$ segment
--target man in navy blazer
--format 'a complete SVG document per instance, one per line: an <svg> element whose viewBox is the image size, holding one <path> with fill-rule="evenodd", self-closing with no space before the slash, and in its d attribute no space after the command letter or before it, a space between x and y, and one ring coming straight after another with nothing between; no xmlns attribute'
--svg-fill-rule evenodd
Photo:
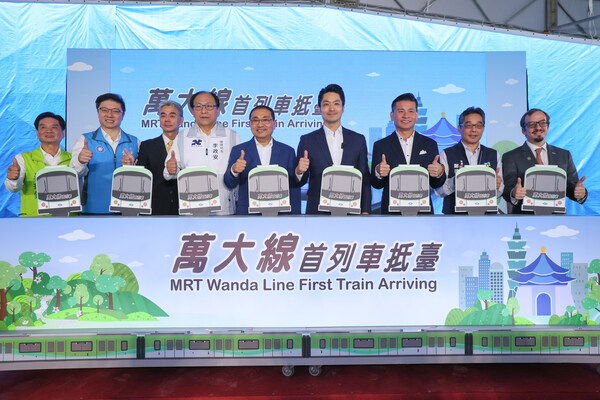
<svg viewBox="0 0 600 400"><path fill-rule="evenodd" d="M254 168L261 165L277 165L284 168L288 171L291 210L291 214L300 214L300 190L295 177L295 154L293 148L285 144L276 141L271 137L276 125L274 111L268 106L257 106L250 113L251 130L255 138L233 147L230 154L227 171L224 176L224 183L228 188L233 189L239 185L238 198L236 206L236 215L242 215L249 214L248 173Z"/></svg>
<svg viewBox="0 0 600 400"><path fill-rule="evenodd" d="M164 179L163 174L165 160L175 139L179 132L179 129L183 121L183 110L181 105L174 101L168 100L161 103L159 106L160 125L163 130L162 136L143 141L140 145L136 164L144 167L150 171L153 176L152 191L152 215L178 215L178 195L177 180L172 180L168 181ZM135 160L133 156L125 149L125 154L122 159L122 165L133 165Z"/></svg>
<svg viewBox="0 0 600 400"><path fill-rule="evenodd" d="M443 165L439 163L439 153L437 144L434 140L415 131L414 127L418 117L418 101L412 93L406 93L397 97L392 103L390 117L396 128L395 132L374 143L372 156L371 179L373 187L379 189L383 188L381 207L381 214L389 214L389 174L392 169L399 165L409 164L418 165L428 170L430 186L435 189L442 186L446 180L446 176Z"/></svg>
<svg viewBox="0 0 600 400"><path fill-rule="evenodd" d="M344 111L345 96L341 87L335 84L331 84L321 90L318 97L318 102L323 120L323 127L317 130L302 136L298 145L296 176L300 186L308 183L306 214L319 214L318 207L320 198L322 175L324 169L333 165L345 165L352 166L362 173L361 212L365 214L371 213L371 192L368 166L366 141L364 136L341 126L341 117Z"/></svg>
<svg viewBox="0 0 600 400"><path fill-rule="evenodd" d="M549 145L544 141L549 128L550 118L546 112L535 108L526 112L521 119L520 124L527 141L522 145L504 154L502 158L502 163L505 185L503 195L509 206L510 212L514 214L524 213L521 209L522 201L526 194L526 190L523 186L524 182L524 175L527 169L537 164L548 165L555 165L566 171L567 177L566 195L571 199L581 204L587 199L587 190L583 184L585 177L579 178L570 151Z"/></svg>

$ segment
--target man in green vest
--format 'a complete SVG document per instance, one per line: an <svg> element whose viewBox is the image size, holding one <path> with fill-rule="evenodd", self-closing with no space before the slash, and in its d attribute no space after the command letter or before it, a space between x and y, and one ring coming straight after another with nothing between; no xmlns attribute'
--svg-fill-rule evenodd
<svg viewBox="0 0 600 400"><path fill-rule="evenodd" d="M13 158L12 162L7 171L7 177L5 181L5 185L8 190L13 193L21 191L21 216L38 216L38 208L36 190L35 186L36 182L36 173L44 167L62 165L68 166L71 159L71 154L61 150L60 143L64 136L65 132L66 124L64 120L61 116L48 112L44 112L36 118L34 124L37 136L42 145L32 151L18 154Z"/></svg>

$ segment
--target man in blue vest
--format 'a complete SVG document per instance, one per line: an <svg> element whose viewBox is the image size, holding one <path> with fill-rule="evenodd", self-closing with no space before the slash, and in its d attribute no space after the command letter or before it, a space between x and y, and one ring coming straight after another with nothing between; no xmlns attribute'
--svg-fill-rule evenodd
<svg viewBox="0 0 600 400"><path fill-rule="evenodd" d="M485 128L485 113L481 108L469 107L460 114L459 119L459 125L458 129L461 134L461 140L454 145L442 151L440 158L440 162L444 167L447 174L447 178L444 184L435 190L436 194L443 198L443 214L455 214L455 179L456 171L466 165L486 165L492 168L496 173L496 185L497 197L502 196L503 186L501 168L500 157L497 151L482 145L480 141Z"/></svg>
<svg viewBox="0 0 600 400"><path fill-rule="evenodd" d="M138 157L139 141L135 136L128 134L121 130L121 125L125 112L125 103L120 95L111 93L98 96L95 103L100 127L94 131L81 135L77 140L73 148L72 157L70 166L76 170L79 176L84 178L82 193L83 213L92 214L109 214L109 209L111 194L112 176L115 169L122 166L122 159L125 154L125 148L135 159Z"/></svg>
<svg viewBox="0 0 600 400"><path fill-rule="evenodd" d="M37 136L41 143L39 147L32 151L19 154L15 156L7 171L7 177L5 181L6 188L13 193L21 191L21 216L38 216L38 205L36 189L36 172L47 166L68 165L71 159L71 154L61 150L60 143L64 137L66 125L63 118L50 112L44 112L36 118L34 124Z"/></svg>

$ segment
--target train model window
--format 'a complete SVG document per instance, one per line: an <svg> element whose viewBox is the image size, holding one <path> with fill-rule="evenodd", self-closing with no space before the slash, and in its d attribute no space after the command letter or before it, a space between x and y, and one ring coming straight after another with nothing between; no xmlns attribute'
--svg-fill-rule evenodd
<svg viewBox="0 0 600 400"><path fill-rule="evenodd" d="M542 339L542 346L544 347L548 347L549 345L549 337L547 336L543 336Z"/></svg>
<svg viewBox="0 0 600 400"><path fill-rule="evenodd" d="M370 348L370 349L374 348L374 339L360 339L358 338L353 340L353 347L358 349L363 348Z"/></svg>
<svg viewBox="0 0 600 400"><path fill-rule="evenodd" d="M210 341L208 340L190 340L189 343L189 349L192 350L210 350Z"/></svg>
<svg viewBox="0 0 600 400"><path fill-rule="evenodd" d="M265 343L264 348L267 350L271 350L271 339L265 339Z"/></svg>
<svg viewBox="0 0 600 400"><path fill-rule="evenodd" d="M442 337L438 337L438 340L437 347L443 347L444 345L444 338Z"/></svg>
<svg viewBox="0 0 600 400"><path fill-rule="evenodd" d="M332 348L337 349L339 347L338 342L339 342L337 338L333 338L335 339L332 339Z"/></svg>
<svg viewBox="0 0 600 400"><path fill-rule="evenodd" d="M41 342L36 342L34 343L19 343L19 352L22 353L40 353L41 351L41 346L42 348Z"/></svg>
<svg viewBox="0 0 600 400"><path fill-rule="evenodd" d="M281 348L281 339L275 339L275 343L273 344L276 346L274 346L276 350L282 349Z"/></svg>
<svg viewBox="0 0 600 400"><path fill-rule="evenodd" d="M183 348L183 341L181 340L176 340L175 346L176 348L176 350L181 351ZM121 344L122 349L123 351L127 350L127 342L125 341L124 340ZM123 349L123 345L125 345L125 349Z"/></svg>
<svg viewBox="0 0 600 400"><path fill-rule="evenodd" d="M566 348L566 346L570 346L583 347L585 343L585 341L583 337L564 337L563 340L563 344Z"/></svg>
<svg viewBox="0 0 600 400"><path fill-rule="evenodd" d="M54 353L55 345L55 343L53 342L48 342L47 345L47 349L48 353Z"/></svg>
<svg viewBox="0 0 600 400"><path fill-rule="evenodd" d="M64 347L64 343L63 341L59 341L57 344L57 352L60 353L64 353L65 349Z"/></svg>
<svg viewBox="0 0 600 400"><path fill-rule="evenodd" d="M450 347L456 347L456 337L451 337L450 340Z"/></svg>
<svg viewBox="0 0 600 400"><path fill-rule="evenodd" d="M321 349L325 349L326 345L326 340L324 339L320 339L319 342L319 348Z"/></svg>
<svg viewBox="0 0 600 400"><path fill-rule="evenodd" d="M596 336L592 336L594 337L591 337L591 347L598 347L598 338Z"/></svg>
<svg viewBox="0 0 600 400"><path fill-rule="evenodd" d="M259 349L259 341L257 340L245 340L241 339L239 340L238 341L238 348L241 350L252 350Z"/></svg>
<svg viewBox="0 0 600 400"><path fill-rule="evenodd" d="M108 351L111 352L115 352L115 341L111 340L109 341L108 342Z"/></svg>
<svg viewBox="0 0 600 400"><path fill-rule="evenodd" d="M103 352L106 350L106 346L105 341L104 342L103 340L98 342L98 351Z"/></svg>
<svg viewBox="0 0 600 400"><path fill-rule="evenodd" d="M482 347L488 347L488 337L482 337L481 344Z"/></svg>
<svg viewBox="0 0 600 400"><path fill-rule="evenodd" d="M515 340L515 346L518 347L532 347L536 346L536 338L534 337L516 337Z"/></svg>
<svg viewBox="0 0 600 400"><path fill-rule="evenodd" d="M345 349L348 348L348 339L346 338L342 338L341 341L341 348Z"/></svg>
<svg viewBox="0 0 600 400"><path fill-rule="evenodd" d="M222 339L217 339L216 342L216 350L222 350Z"/></svg>
<svg viewBox="0 0 600 400"><path fill-rule="evenodd" d="M381 338L380 341L380 348L384 349L387 348L387 338Z"/></svg>
<svg viewBox="0 0 600 400"><path fill-rule="evenodd" d="M159 340L155 340L154 343L154 350L156 351L160 351L161 349L161 341Z"/></svg>
<svg viewBox="0 0 600 400"><path fill-rule="evenodd" d="M395 348L397 347L396 342L396 338L390 338L390 348Z"/></svg>
<svg viewBox="0 0 600 400"><path fill-rule="evenodd" d="M287 349L292 349L294 348L293 339L287 339Z"/></svg>
<svg viewBox="0 0 600 400"><path fill-rule="evenodd" d="M232 340L230 339L226 339L225 342L225 350L231 351L232 349Z"/></svg>
<svg viewBox="0 0 600 400"><path fill-rule="evenodd" d="M167 350L171 351L171 349L172 351L174 347L173 344L173 340L167 340Z"/></svg>
<svg viewBox="0 0 600 400"><path fill-rule="evenodd" d="M88 352L93 350L93 345L92 341L87 341L83 342L71 342L71 351L74 352Z"/></svg>
<svg viewBox="0 0 600 400"><path fill-rule="evenodd" d="M551 339L551 347L557 347L558 345L558 337L556 336L552 336Z"/></svg>
<svg viewBox="0 0 600 400"><path fill-rule="evenodd" d="M433 337L429 337L428 340L428 347L431 348L435 347L435 338Z"/></svg>

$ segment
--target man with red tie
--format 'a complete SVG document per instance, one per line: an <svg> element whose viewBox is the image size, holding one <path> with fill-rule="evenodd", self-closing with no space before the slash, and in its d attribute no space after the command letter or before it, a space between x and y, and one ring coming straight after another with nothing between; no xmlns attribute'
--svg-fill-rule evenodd
<svg viewBox="0 0 600 400"><path fill-rule="evenodd" d="M524 186L524 175L527 169L535 165L555 165L566 171L567 179L566 196L581 204L585 202L588 193L584 185L585 177L579 178L570 151L549 145L545 141L551 119L548 114L540 109L533 108L526 112L521 119L520 124L526 140L523 145L504 154L502 158L503 173L505 185L503 195L509 206L510 212L517 214L522 213L521 207L522 201L526 194L526 190Z"/></svg>

